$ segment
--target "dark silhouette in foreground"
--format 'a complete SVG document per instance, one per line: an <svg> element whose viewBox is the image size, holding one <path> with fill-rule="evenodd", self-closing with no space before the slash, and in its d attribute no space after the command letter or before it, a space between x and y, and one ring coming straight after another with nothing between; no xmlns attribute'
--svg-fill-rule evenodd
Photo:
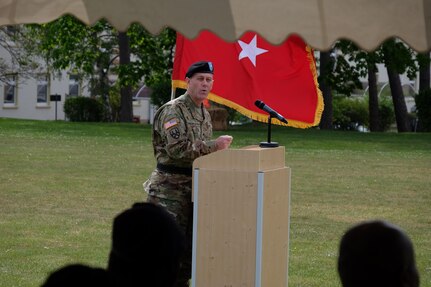
<svg viewBox="0 0 431 287"><path fill-rule="evenodd" d="M185 238L183 233L177 224L173 216L166 211L163 207L150 203L135 203L132 208L128 209L121 213L114 219L112 235L112 247L109 257L108 270L114 279L116 286L136 286L169 287L175 286L178 276L180 264L180 259L183 254L185 247Z"/></svg>
<svg viewBox="0 0 431 287"><path fill-rule="evenodd" d="M419 277L416 265L413 244L407 235L400 228L385 221L367 221L352 227L345 233L341 240L339 251L338 270L343 287L419 287Z"/></svg>
<svg viewBox="0 0 431 287"><path fill-rule="evenodd" d="M101 268L95 268L80 264L71 264L60 268L49 275L42 287L109 287L113 287L112 282L109 277L107 271Z"/></svg>

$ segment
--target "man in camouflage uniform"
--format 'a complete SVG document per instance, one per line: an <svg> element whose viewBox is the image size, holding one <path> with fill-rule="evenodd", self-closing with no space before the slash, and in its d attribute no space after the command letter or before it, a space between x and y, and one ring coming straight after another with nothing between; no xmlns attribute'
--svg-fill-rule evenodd
<svg viewBox="0 0 431 287"><path fill-rule="evenodd" d="M203 103L213 86L213 66L211 62L201 61L191 65L186 74L187 90L185 94L163 105L156 113L153 126L153 143L154 153L157 160L157 167L152 173L149 179L144 184L144 189L148 194L147 201L165 206L169 212L173 214L184 231L187 239L187 246L186 255L181 265L178 287L186 287L191 276L192 232L192 218L193 214L191 198L192 180L192 165L194 160L199 157L223 149L228 148L232 140L231 136L221 136L212 141L212 126L209 112L204 108Z"/></svg>

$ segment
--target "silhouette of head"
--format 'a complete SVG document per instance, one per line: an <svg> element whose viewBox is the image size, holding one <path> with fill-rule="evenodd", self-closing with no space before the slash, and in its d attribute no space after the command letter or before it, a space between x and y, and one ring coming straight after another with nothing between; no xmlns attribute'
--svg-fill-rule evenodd
<svg viewBox="0 0 431 287"><path fill-rule="evenodd" d="M412 243L406 234L398 227L384 221L368 221L359 224L348 230L341 239L339 251L338 270L343 287L387 287L415 287L419 286L419 276L416 268L414 252Z"/></svg>
<svg viewBox="0 0 431 287"><path fill-rule="evenodd" d="M180 259L185 249L185 237L172 215L167 212L163 207L149 203L135 203L132 208L128 209L121 213L114 219L112 237L112 246L109 259L108 270L114 277L118 286L161 286L166 287L174 286L178 273L180 263Z"/></svg>
<svg viewBox="0 0 431 287"><path fill-rule="evenodd" d="M55 271L49 275L42 287L103 287L107 287L112 286L108 274L105 269L97 268L93 268L85 265L79 264L70 264L72 265L67 265Z"/></svg>

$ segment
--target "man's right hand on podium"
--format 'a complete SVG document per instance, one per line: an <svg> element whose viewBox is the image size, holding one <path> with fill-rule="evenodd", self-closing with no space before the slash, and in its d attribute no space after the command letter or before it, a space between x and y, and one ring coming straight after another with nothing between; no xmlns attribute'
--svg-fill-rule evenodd
<svg viewBox="0 0 431 287"><path fill-rule="evenodd" d="M225 149L229 147L233 139L233 137L228 135L222 135L216 139L216 142L217 150L221 150Z"/></svg>

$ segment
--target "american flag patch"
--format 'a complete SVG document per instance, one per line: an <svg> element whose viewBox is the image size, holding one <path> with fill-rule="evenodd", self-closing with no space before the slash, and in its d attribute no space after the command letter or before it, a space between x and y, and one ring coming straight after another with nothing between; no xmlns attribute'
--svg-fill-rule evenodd
<svg viewBox="0 0 431 287"><path fill-rule="evenodd" d="M175 119L172 119L164 123L164 128L167 129L168 129L178 124L178 123L177 119L173 118Z"/></svg>

